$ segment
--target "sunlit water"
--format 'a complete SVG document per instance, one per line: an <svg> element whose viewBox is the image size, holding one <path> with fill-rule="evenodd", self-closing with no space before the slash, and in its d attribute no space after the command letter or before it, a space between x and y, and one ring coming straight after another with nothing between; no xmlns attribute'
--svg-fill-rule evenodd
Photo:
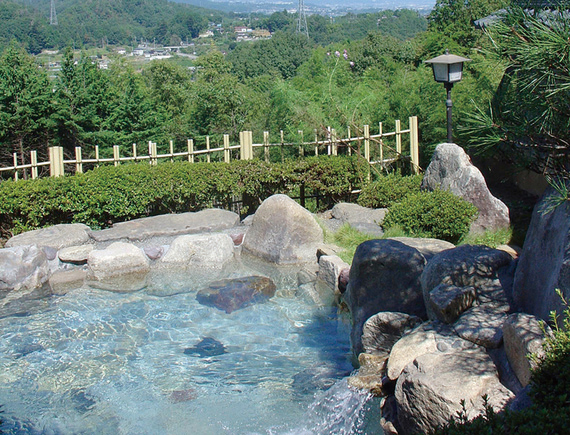
<svg viewBox="0 0 570 435"><path fill-rule="evenodd" d="M33 301L4 312L0 320L0 402L3 406L4 433L57 434L332 434L382 433L377 426L378 415L369 416L378 406L367 394L349 389L343 379L352 369L349 358L349 325L332 307L320 305L298 288L294 277L282 274L276 277L278 292L270 301L229 313L201 305L196 300L196 291L204 285L203 280L189 274L170 281L155 277L149 288L133 293L118 293L89 288L73 290L66 294ZM208 336L225 345L225 353L213 357L183 353Z"/></svg>

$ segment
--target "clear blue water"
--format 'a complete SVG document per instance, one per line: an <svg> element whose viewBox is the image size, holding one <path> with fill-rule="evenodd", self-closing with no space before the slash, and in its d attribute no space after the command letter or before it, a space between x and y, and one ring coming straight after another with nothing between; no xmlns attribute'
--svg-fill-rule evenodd
<svg viewBox="0 0 570 435"><path fill-rule="evenodd" d="M378 433L366 421L366 410L372 406L368 395L348 389L345 381L338 381L352 370L349 357L349 324L328 304L314 303L314 296L298 289L294 275L280 274L277 278L278 292L270 301L227 314L217 309L201 305L196 300L196 291L204 285L204 279L188 273L169 280L156 277L148 288L134 293L117 293L87 287L73 290L64 295L29 301L10 312L5 310L0 320L0 400L5 433L57 434L278 434ZM208 336L224 344L226 352L215 357L183 353Z"/></svg>

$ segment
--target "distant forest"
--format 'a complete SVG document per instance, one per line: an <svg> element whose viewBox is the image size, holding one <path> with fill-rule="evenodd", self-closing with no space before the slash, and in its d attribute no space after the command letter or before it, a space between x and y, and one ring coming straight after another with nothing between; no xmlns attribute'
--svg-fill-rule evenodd
<svg viewBox="0 0 570 435"><path fill-rule="evenodd" d="M57 0L56 5L58 26L50 25L50 0L39 0L33 4L28 0L0 0L0 49L5 48L13 38L30 53L37 54L43 49L61 49L69 46L77 48L107 45L133 45L142 38L156 44L173 45L195 38L212 23L222 24L226 31L232 31L234 25L244 24L239 14L225 13L163 0ZM400 39L409 38L426 29L428 20L415 12L407 10L372 14L350 15L333 19L320 16L308 16L308 25L312 40L319 44L361 39L369 32L378 30ZM255 28L264 28L272 31L294 29L296 16L283 11L267 16L257 14L247 15L247 24Z"/></svg>

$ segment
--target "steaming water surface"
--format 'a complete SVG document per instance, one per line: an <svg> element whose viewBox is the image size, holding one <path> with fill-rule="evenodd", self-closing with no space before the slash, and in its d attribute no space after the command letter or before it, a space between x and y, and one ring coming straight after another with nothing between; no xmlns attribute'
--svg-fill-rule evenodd
<svg viewBox="0 0 570 435"><path fill-rule="evenodd" d="M381 433L380 429L368 422L369 408L377 408L366 394L350 390L341 378L353 370L349 360L349 325L346 319L338 316L335 308L320 305L297 287L296 279L282 274L277 277L278 292L270 301L227 314L217 309L201 305L196 300L196 291L203 286L203 282L190 274L178 278L177 284L156 277L148 288L134 293L117 293L85 287L60 296L49 296L4 309L0 322L0 401L2 405L5 433L61 434L322 434ZM216 340L224 346L222 351L196 352L194 347L205 338Z"/></svg>

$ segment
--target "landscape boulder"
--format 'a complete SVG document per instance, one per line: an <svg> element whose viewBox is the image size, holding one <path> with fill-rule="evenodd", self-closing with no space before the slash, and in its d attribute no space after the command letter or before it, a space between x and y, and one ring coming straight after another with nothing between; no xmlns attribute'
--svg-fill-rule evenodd
<svg viewBox="0 0 570 435"><path fill-rule="evenodd" d="M60 224L45 228L30 231L14 236L7 241L5 246L8 248L17 246L32 245L43 247L52 248L56 251L66 247L82 245L88 242L90 228L86 225L77 223L75 224Z"/></svg>
<svg viewBox="0 0 570 435"><path fill-rule="evenodd" d="M421 318L403 313L395 312L381 312L372 316L364 323L362 337L361 339L364 353L368 354L388 357L393 345L397 341L406 333L418 326L421 322Z"/></svg>
<svg viewBox="0 0 570 435"><path fill-rule="evenodd" d="M364 323L368 318L377 313L383 311L399 312L425 318L426 315L420 280L426 261L422 254L416 249L394 240L369 240L359 245L356 250L350 272L347 289L343 296L352 315L351 341L353 353L356 357L362 350L361 337Z"/></svg>
<svg viewBox="0 0 570 435"><path fill-rule="evenodd" d="M488 230L507 229L510 224L508 208L504 203L492 195L480 170L472 164L469 157L462 148L455 144L449 143L444 143L437 146L430 163L425 172L421 188L427 190L441 189L448 191L462 198L476 206L479 212L478 218L471 225L471 232L481 232Z"/></svg>
<svg viewBox="0 0 570 435"><path fill-rule="evenodd" d="M513 290L514 302L518 309L547 321L550 320L550 312L555 311L559 314L563 313L564 307L560 298L556 293L556 289L560 290L567 301L570 297L570 201L565 201L553 210L549 210L554 197L559 194L550 187L535 207L515 275Z"/></svg>
<svg viewBox="0 0 570 435"><path fill-rule="evenodd" d="M381 226L388 210L384 208L376 209L367 208L353 203L343 203L345 202L336 204L332 209L331 214L332 218L338 221L340 225L347 224L361 232L376 236L381 236L383 233Z"/></svg>
<svg viewBox="0 0 570 435"><path fill-rule="evenodd" d="M206 209L196 212L189 212L177 214L169 214L147 217L124 222L116 223L110 228L98 231L93 231L89 234L94 240L101 242L114 241L124 239L135 241L145 240L153 237L172 236L212 232L231 228L239 224L239 217L236 213L220 209Z"/></svg>
<svg viewBox="0 0 570 435"><path fill-rule="evenodd" d="M438 353L453 351L461 351L476 348L477 346L471 342L458 337L450 326L442 324L438 322L426 322L410 332L406 334L394 344L391 350L387 365L387 375L389 379L394 380L398 379L403 369L421 355L429 353Z"/></svg>
<svg viewBox="0 0 570 435"><path fill-rule="evenodd" d="M198 267L219 269L234 258L234 243L229 235L221 233L214 233L212 234L205 234L185 235L177 237L172 243L168 250L159 261L159 265L165 267L178 267L185 268Z"/></svg>
<svg viewBox="0 0 570 435"><path fill-rule="evenodd" d="M33 245L17 246L9 248L0 249L0 293L13 290L32 290L41 286L49 279L49 268L47 259L43 250Z"/></svg>
<svg viewBox="0 0 570 435"><path fill-rule="evenodd" d="M319 258L318 264L319 266L318 275L318 279L323 282L331 289L336 292L339 292L339 278L342 271L351 267L339 257L335 255L324 255Z"/></svg>
<svg viewBox="0 0 570 435"><path fill-rule="evenodd" d="M85 264L88 259L89 253L95 249L94 245L87 244L87 245L74 246L63 248L59 251L58 256L61 262L76 264Z"/></svg>
<svg viewBox="0 0 570 435"><path fill-rule="evenodd" d="M536 368L536 364L528 358L532 353L539 357L544 356L543 341L544 343L545 335L541 324L540 319L532 315L524 313L513 313L505 321L503 327L504 346L507 357L510 364L522 386L525 387L529 384L531 375L531 369ZM546 331L550 329L545 325Z"/></svg>
<svg viewBox="0 0 570 435"><path fill-rule="evenodd" d="M236 310L244 308L251 305L264 302L273 297L276 291L276 284L269 278L261 276L248 276L240 278L226 279L213 282L206 288L197 292L197 300L200 304L213 307L223 311L229 314Z"/></svg>
<svg viewBox="0 0 570 435"><path fill-rule="evenodd" d="M497 302L507 303L508 298L498 279L501 275L502 269L508 267L512 260L511 256L504 251L477 245L462 245L452 249L444 251L434 256L428 263L421 277L421 284L426 302L429 319L435 320L437 316L429 304L430 292L441 284L459 287L474 287L479 298L479 292L486 292L490 303L493 295ZM485 291L490 285L493 292Z"/></svg>
<svg viewBox="0 0 570 435"><path fill-rule="evenodd" d="M494 364L490 356L480 349L469 350L431 353L423 354L414 359L413 363L406 365L396 385L395 395L398 407L398 420L402 435L417 433L427 433L445 424L462 410L462 401L465 400L466 417L470 420L484 412L483 396L487 395L489 404L495 412L500 412L515 395L501 384Z"/></svg>
<svg viewBox="0 0 570 435"><path fill-rule="evenodd" d="M503 336L503 325L507 317L506 312L502 311L502 306L485 305L473 307L461 315L459 319L453 326L455 331L460 337L487 348L497 348L502 344Z"/></svg>
<svg viewBox="0 0 570 435"><path fill-rule="evenodd" d="M115 242L106 248L101 250L94 250L89 253L88 260L88 279L91 285L101 288L114 291L132 291L142 289L146 284L146 276L150 270L149 262L142 250L129 243L119 242Z"/></svg>
<svg viewBox="0 0 570 435"><path fill-rule="evenodd" d="M429 261L433 256L441 252L446 250L455 248L455 245L450 242L442 240L431 238L423 238L401 237L394 237L389 240L394 240L416 249Z"/></svg>
<svg viewBox="0 0 570 435"><path fill-rule="evenodd" d="M455 322L464 311L470 308L474 301L476 296L476 292L474 287L459 287L452 285L440 284L429 292L429 305L436 318L444 323L450 324Z"/></svg>
<svg viewBox="0 0 570 435"><path fill-rule="evenodd" d="M263 202L255 213L252 223L245 236L242 244L244 251L270 262L281 264L293 264L314 261L318 245L323 243L323 231L312 214L286 195L278 194L270 197Z"/></svg>

